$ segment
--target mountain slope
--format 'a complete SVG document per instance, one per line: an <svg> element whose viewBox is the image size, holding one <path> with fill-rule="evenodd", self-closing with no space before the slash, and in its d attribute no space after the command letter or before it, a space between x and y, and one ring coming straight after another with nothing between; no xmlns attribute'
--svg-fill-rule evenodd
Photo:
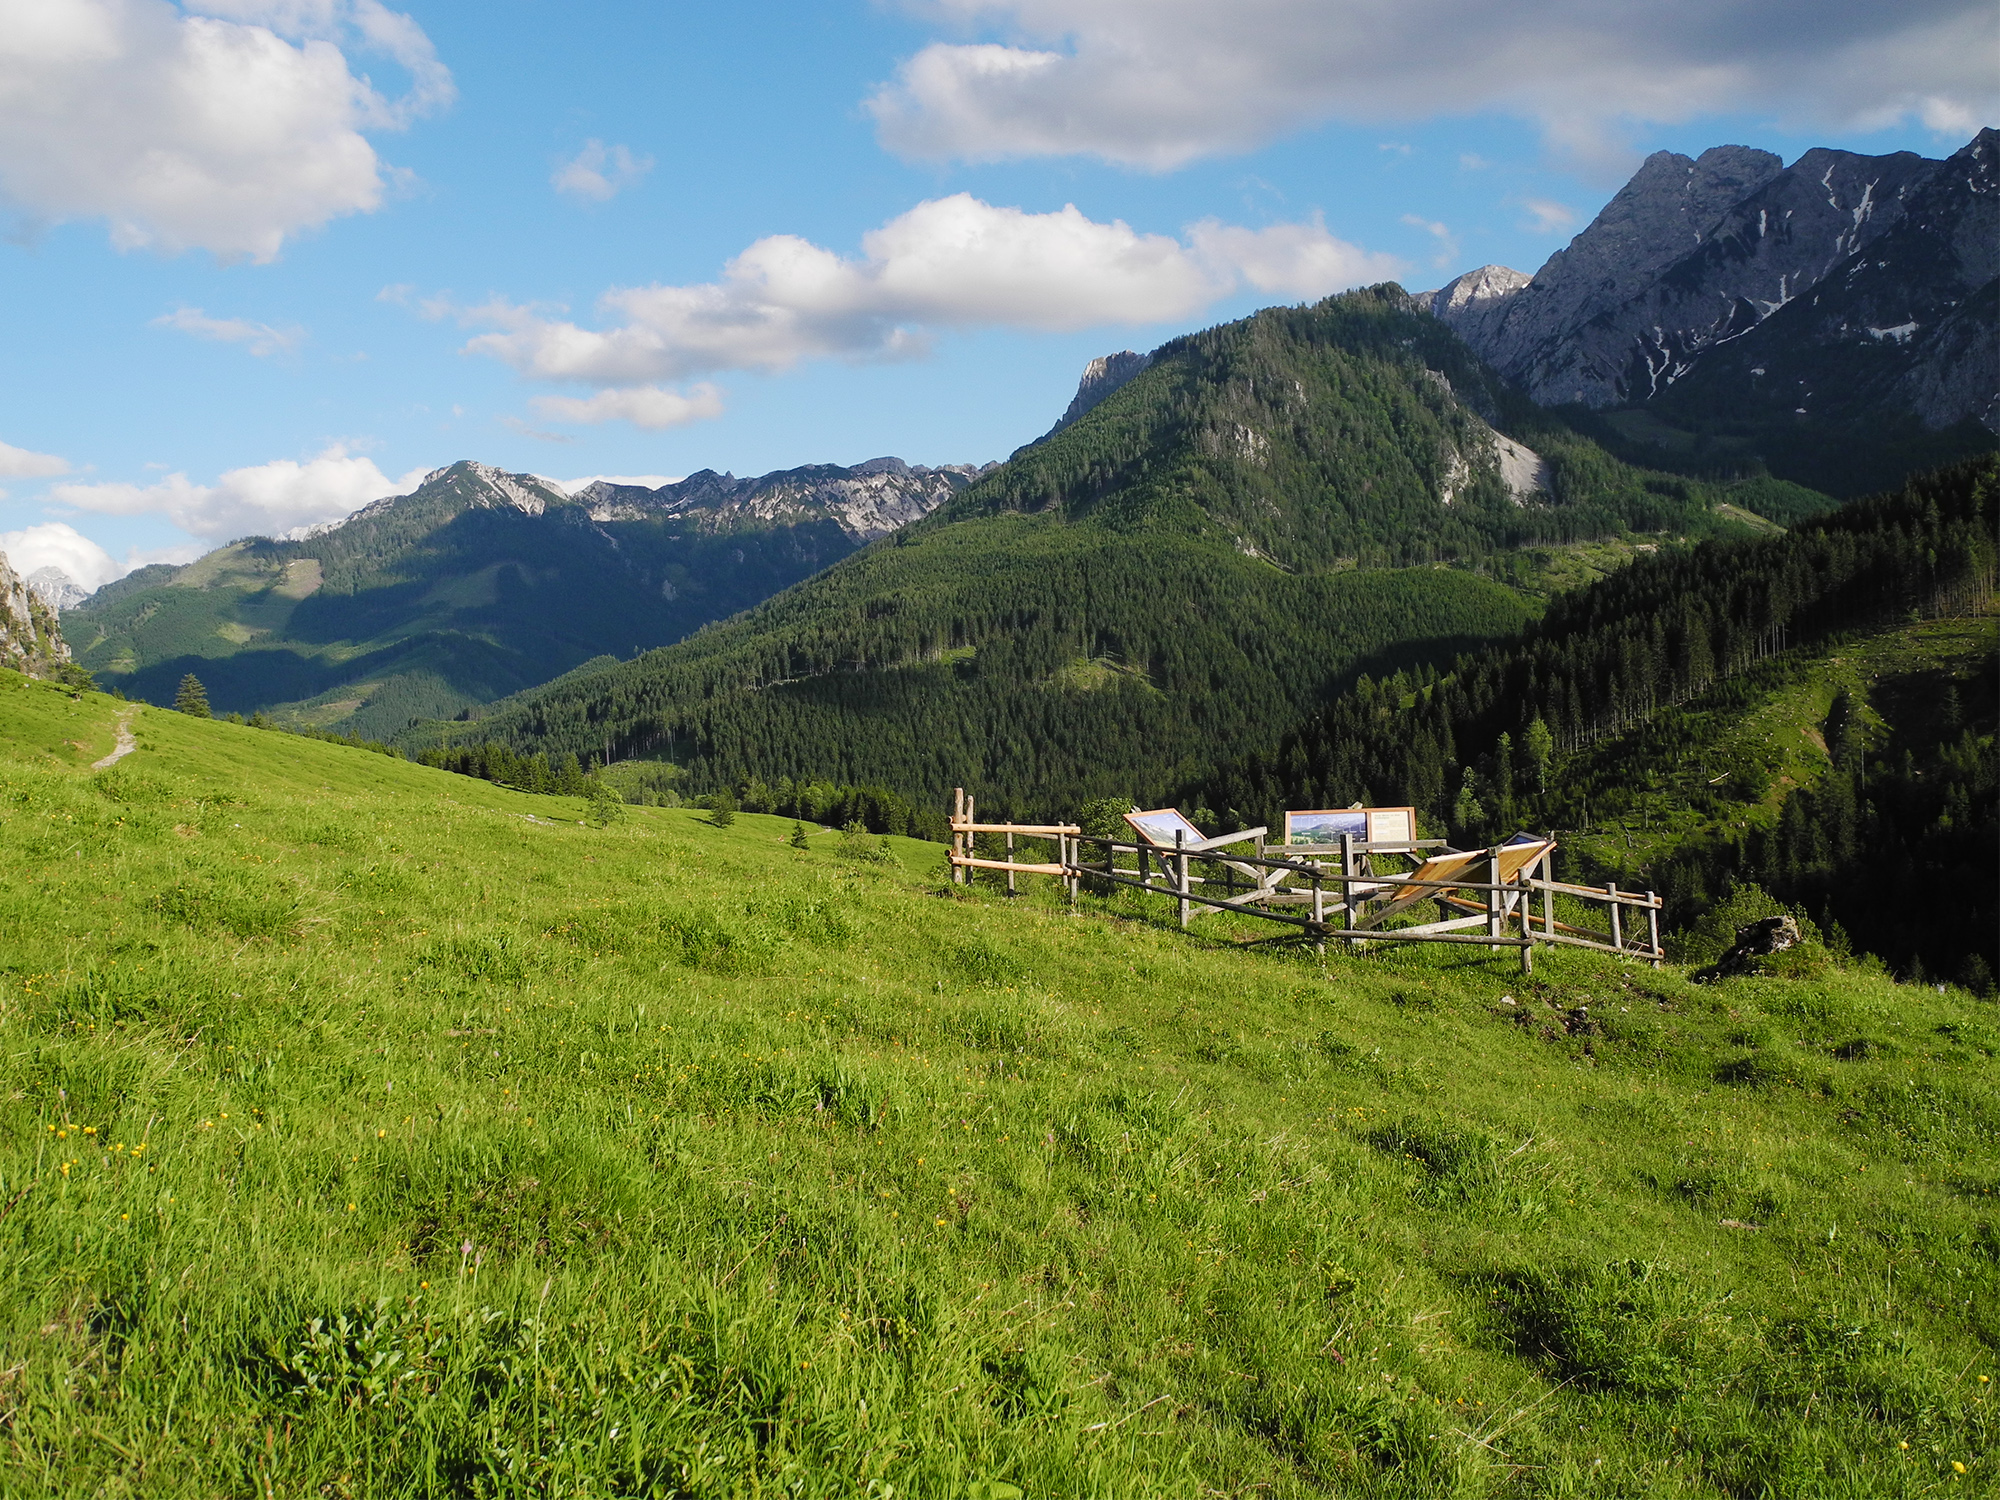
<svg viewBox="0 0 2000 1500"><path fill-rule="evenodd" d="M1613 1494L1664 1500L1975 1495L2000 1457L1991 1419L2000 1084L1992 1005L1796 954L1791 969L1707 986L1598 954L1545 950L1532 979L1476 948L1385 957L1236 946L1179 930L1163 897L1081 898L1074 913L1032 877L1019 898L942 884L940 846L893 839L894 863L843 860L836 835L787 848L790 820L635 807L610 828L584 827L578 798L523 795L362 751L140 708L137 753L92 776L129 705L0 676L0 1007L0 1263L9 1275L0 1359L9 1379L0 1491L28 1497L390 1496L1183 1497L1422 1500Z"/></svg>
<svg viewBox="0 0 2000 1500"><path fill-rule="evenodd" d="M290 710L308 722L381 736L417 718L449 715L537 684L602 654L627 655L671 641L755 603L940 503L978 471L916 469L887 458L850 470L824 466L743 480L707 472L657 490L595 484L573 497L544 481L466 462L433 472L413 494L377 501L343 522L296 538L239 541L181 569L149 568L105 589L68 613L82 662L134 696L167 702L183 672L198 673L218 711Z"/></svg>
<svg viewBox="0 0 2000 1500"><path fill-rule="evenodd" d="M1685 922L1739 878L1760 880L1901 966L1917 958L1934 973L1957 975L1976 954L1986 974L2000 973L2000 784L1995 777L1996 530L2000 530L2000 464L1990 458L1961 465L1773 536L1647 559L1556 601L1524 639L1471 653L1443 672L1405 674L1346 695L1252 756L1191 782L1180 794L1246 823L1269 821L1284 807L1412 804L1424 824L1479 845L1522 828L1619 829L1619 837L1564 841L1622 883L1638 880L1666 892Z"/></svg>
<svg viewBox="0 0 2000 1500"><path fill-rule="evenodd" d="M1019 454L933 514L748 614L681 644L505 703L462 735L600 757L655 756L690 763L696 788L758 777L821 775L939 802L954 784L978 785L991 807L1053 808L1096 793L1162 791L1189 770L1256 743L1358 671L1442 655L1521 628L1532 605L1477 571L1514 566L1530 546L1549 552L1600 539L1612 557L1677 537L1732 532L1703 485L1626 468L1512 392L1392 286L1264 314L1163 345L1145 368L1066 428ZM435 743L438 727L413 729L408 744Z"/></svg>
<svg viewBox="0 0 2000 1500"><path fill-rule="evenodd" d="M1988 129L1945 162L1905 153L1877 157L1815 148L1786 169L1770 154L1723 146L1692 159L1657 152L1581 234L1529 279L1500 266L1470 271L1431 296L1431 311L1543 405L1573 405L1611 413L1603 423L1582 422L1629 457L1694 471L1769 465L1773 472L1848 496L1899 482L1913 468L1991 449L1999 421L1996 299L2000 299L2000 134Z"/></svg>

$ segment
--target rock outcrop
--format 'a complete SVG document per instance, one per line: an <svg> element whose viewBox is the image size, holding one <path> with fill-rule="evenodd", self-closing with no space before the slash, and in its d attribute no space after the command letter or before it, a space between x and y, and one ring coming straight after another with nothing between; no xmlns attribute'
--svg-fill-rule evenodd
<svg viewBox="0 0 2000 1500"><path fill-rule="evenodd" d="M89 598L92 590L83 588L60 569L51 564L35 570L26 577L27 586L58 614Z"/></svg>
<svg viewBox="0 0 2000 1500"><path fill-rule="evenodd" d="M1994 261L2000 256L2000 205L1995 186L1995 132L1987 129L1946 162L1906 152L1877 156L1815 148L1786 169L1771 153L1729 145L1692 159L1666 151L1653 155L1584 231L1529 279L1501 265L1467 272L1428 297L1429 307L1493 367L1543 405L1573 402L1599 408L1653 400L1706 365L1725 364L1735 379L1777 381L1771 361L1826 365L1827 352L1863 348L1864 381L1881 401L1912 412L1934 430L1973 416L1995 425Z"/></svg>
<svg viewBox="0 0 2000 1500"><path fill-rule="evenodd" d="M61 635L55 612L14 569L4 554L0 552L0 664L33 677L48 677L70 660L70 652Z"/></svg>
<svg viewBox="0 0 2000 1500"><path fill-rule="evenodd" d="M926 515L986 471L974 465L912 466L895 457L882 457L853 466L815 465L746 479L705 469L680 481L652 489L597 480L570 497L587 507L591 520L602 522L659 518L683 521L695 533L712 534L831 519L855 543L872 541Z"/></svg>

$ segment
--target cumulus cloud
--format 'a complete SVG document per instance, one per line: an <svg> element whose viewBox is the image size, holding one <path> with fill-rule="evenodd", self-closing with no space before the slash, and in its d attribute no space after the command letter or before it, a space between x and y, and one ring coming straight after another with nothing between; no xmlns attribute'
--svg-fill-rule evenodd
<svg viewBox="0 0 2000 1500"><path fill-rule="evenodd" d="M36 478L57 476L69 472L70 466L66 460L58 456L34 452L0 442L0 478Z"/></svg>
<svg viewBox="0 0 2000 1500"><path fill-rule="evenodd" d="M391 481L369 458L350 455L337 444L303 463L287 459L227 471L212 485L197 484L178 472L146 486L123 482L59 484L51 487L49 500L81 510L114 515L157 514L195 536L216 542L244 535L276 535L301 527L339 521L373 500L410 491L423 479L422 469Z"/></svg>
<svg viewBox="0 0 2000 1500"><path fill-rule="evenodd" d="M199 308L183 307L153 320L153 326L173 329L210 341L241 344L253 355L261 357L293 351L305 338L305 330L294 325L280 329L268 324L236 318L212 318Z"/></svg>
<svg viewBox="0 0 2000 1500"><path fill-rule="evenodd" d="M1219 277L1237 277L1260 292L1306 300L1353 286L1392 279L1408 269L1405 263L1393 255L1368 251L1328 234L1318 214L1308 222L1276 225L1258 230L1226 225L1210 217L1189 227L1189 239L1195 251Z"/></svg>
<svg viewBox="0 0 2000 1500"><path fill-rule="evenodd" d="M1185 318L1241 287L1306 299L1398 273L1403 263L1336 239L1319 220L1252 230L1205 220L1190 227L1186 240L1091 220L1073 206L1037 215L960 194L923 203L863 237L861 255L846 257L789 234L760 239L729 262L718 282L614 289L600 299L603 327L587 328L553 310L494 300L466 307L438 298L417 301L419 311L490 329L471 338L465 350L498 359L530 378L598 387L595 397L537 397L541 416L567 422L627 421L654 428L718 415L721 398L706 385L676 394L657 385L726 370L779 371L812 357L895 358L922 354L937 331L990 327L1066 332L1110 324L1140 325Z"/></svg>
<svg viewBox="0 0 2000 1500"><path fill-rule="evenodd" d="M207 549L199 543L151 549L131 548L121 563L99 544L62 522L50 522L0 534L0 548L22 576L52 565L85 590L92 591L142 566L158 562L177 564L191 561Z"/></svg>
<svg viewBox="0 0 2000 1500"><path fill-rule="evenodd" d="M1615 6L1532 0L1501 6L1464 0L1240 0L1224 7L1207 0L908 0L912 8L961 33L988 26L1008 41L940 41L913 55L868 103L884 144L909 157L981 160L1076 154L1162 170L1202 157L1251 149L1291 130L1329 120L1376 121L1497 110L1538 121L1553 144L1592 162L1617 153L1622 123L1682 121L1706 112L1750 107L1804 123L1868 126L1911 116L1952 135L1965 135L2000 102L1991 60L2000 44L2000 12L1984 0L1764 0L1638 0Z"/></svg>
<svg viewBox="0 0 2000 1500"><path fill-rule="evenodd" d="M374 0L189 0L179 8L162 0L0 0L0 198L35 220L104 219L118 248L207 249L226 259L271 260L288 238L346 214L372 211L383 201L385 171L364 131L397 129L452 101L452 80L418 25ZM408 74L408 89L393 99L350 70L345 49L384 54Z"/></svg>
<svg viewBox="0 0 2000 1500"><path fill-rule="evenodd" d="M599 140L591 139L577 156L562 164L551 177L551 184L557 191L598 202L607 201L625 188L639 182L655 165L651 157L635 157L625 145L606 146Z"/></svg>
<svg viewBox="0 0 2000 1500"><path fill-rule="evenodd" d="M712 384L701 382L683 394L649 385L602 390L589 397L539 396L530 403L544 419L580 425L597 425L613 421L625 421L646 431L658 431L720 416L724 408L720 394Z"/></svg>
<svg viewBox="0 0 2000 1500"><path fill-rule="evenodd" d="M51 522L15 531L0 532L0 549L17 573L25 576L41 568L53 565L85 590L93 590L127 572L101 546L63 523Z"/></svg>

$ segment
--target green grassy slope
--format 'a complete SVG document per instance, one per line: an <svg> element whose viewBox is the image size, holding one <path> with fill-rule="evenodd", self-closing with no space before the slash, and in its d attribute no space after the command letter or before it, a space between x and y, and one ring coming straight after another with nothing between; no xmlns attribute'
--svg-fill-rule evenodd
<svg viewBox="0 0 2000 1500"><path fill-rule="evenodd" d="M1484 955L1328 958L1183 935L1140 906L949 891L934 847L901 840L894 866L787 848L789 821L748 816L721 830L682 809L638 809L605 830L579 825L580 803L524 796L365 752L134 708L138 752L96 774L124 704L0 677L0 1272L0 1493L44 1495L1643 1495L1911 1496L1991 1488L2000 1303L2000 1043L1993 1007L1798 956L1788 971L1707 987L1579 954L1544 958L1532 982Z"/></svg>
<svg viewBox="0 0 2000 1500"><path fill-rule="evenodd" d="M934 801L976 782L994 809L1046 810L1103 792L1156 796L1210 761L1244 753L1308 712L1344 681L1517 631L1536 606L1520 596L1601 574L1636 553L1695 536L1754 535L1769 523L1722 509L1732 491L1627 467L1507 389L1446 329L1390 286L1278 310L1167 343L1147 369L1060 433L1021 452L929 516L762 606L675 647L511 699L462 735L558 753L661 757L688 764L695 787L806 774L884 785ZM1498 422L1545 458L1547 489L1519 498L1503 483L1489 422ZM404 743L436 744L438 729L419 725Z"/></svg>

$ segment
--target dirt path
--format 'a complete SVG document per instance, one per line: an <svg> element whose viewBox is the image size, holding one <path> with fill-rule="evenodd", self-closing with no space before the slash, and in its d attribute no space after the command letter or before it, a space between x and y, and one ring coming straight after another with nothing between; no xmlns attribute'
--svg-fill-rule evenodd
<svg viewBox="0 0 2000 1500"><path fill-rule="evenodd" d="M90 768L94 771L106 769L137 749L136 740L128 725L137 709L129 708L121 715L116 725L116 747L105 757L94 763Z"/></svg>

